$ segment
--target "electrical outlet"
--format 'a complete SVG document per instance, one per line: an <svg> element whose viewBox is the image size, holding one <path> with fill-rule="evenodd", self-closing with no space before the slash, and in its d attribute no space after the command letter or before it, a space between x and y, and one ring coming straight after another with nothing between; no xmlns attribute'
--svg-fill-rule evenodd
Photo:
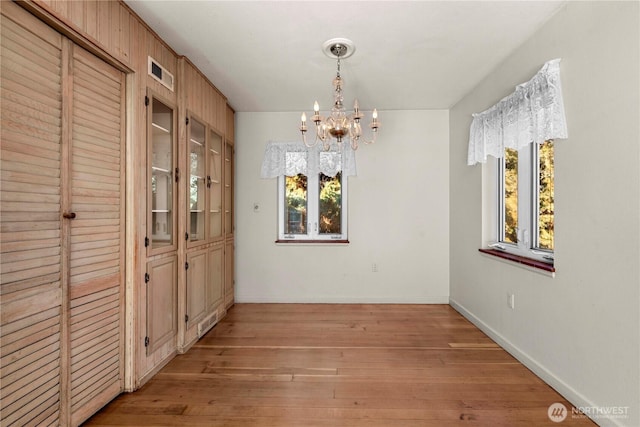
<svg viewBox="0 0 640 427"><path fill-rule="evenodd" d="M372 272L377 273L378 271L378 264L374 262L373 264L372 262Z"/></svg>
<svg viewBox="0 0 640 427"><path fill-rule="evenodd" d="M507 293L507 302L508 306L510 309L514 309L515 307L515 295L512 293Z"/></svg>

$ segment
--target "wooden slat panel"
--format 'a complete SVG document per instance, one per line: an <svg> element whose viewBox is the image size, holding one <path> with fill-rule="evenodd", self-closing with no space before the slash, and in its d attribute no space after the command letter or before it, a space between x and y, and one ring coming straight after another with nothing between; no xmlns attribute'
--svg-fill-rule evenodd
<svg viewBox="0 0 640 427"><path fill-rule="evenodd" d="M83 351L75 351L71 353L74 355L79 355L84 352L90 355L94 353L100 347L103 347L119 340L118 334L110 335L107 334L113 329L111 326L113 322L117 322L119 313L116 313L109 316L103 316L97 321L94 319L86 319L76 322L72 332L72 342L75 350L79 349L84 344L99 338L101 344L99 347L93 346L87 348L83 348ZM72 370L76 371L78 367L91 362L91 360L86 360L82 364L78 359L78 363L74 364Z"/></svg>
<svg viewBox="0 0 640 427"><path fill-rule="evenodd" d="M55 283L59 280L59 272L55 272L27 280L22 280L7 284L3 285L0 289L0 294L4 299L6 295L10 295L14 293L18 293L19 291L37 287L48 284Z"/></svg>
<svg viewBox="0 0 640 427"><path fill-rule="evenodd" d="M21 221L17 215L16 217L17 212L8 212L5 217L3 214L3 220L0 224L0 231L10 233L10 232L29 231L55 230L59 229L60 223L56 220L48 220L44 219L39 222L25 221ZM32 220L36 217L48 216L52 212L44 212L32 214Z"/></svg>
<svg viewBox="0 0 640 427"><path fill-rule="evenodd" d="M39 424L32 424L32 420L42 413L46 412L55 411L51 418L58 418L59 404L59 371L52 371L52 378L48 381L38 387L34 387L30 394L24 396L20 399L5 407L0 411L0 417L3 421L3 425L11 426L12 425L22 426ZM32 395L38 396L36 400Z"/></svg>
<svg viewBox="0 0 640 427"><path fill-rule="evenodd" d="M119 309L118 300L115 300L110 303L102 303L97 307L85 311L74 316L74 323L71 328L72 334L90 324L93 326L107 318L111 321L115 315L119 315Z"/></svg>
<svg viewBox="0 0 640 427"><path fill-rule="evenodd" d="M101 358L106 354L110 354L117 350L119 346L119 343L117 339L114 339L110 344L97 347L90 349L83 353L81 353L72 357L71 360L75 368L79 369L88 364L92 362L92 358L87 356L86 352L94 353L94 359Z"/></svg>
<svg viewBox="0 0 640 427"><path fill-rule="evenodd" d="M88 176L90 176L90 179L105 179L105 182L111 182L111 180L115 179L119 181L119 170L97 168L90 164L76 164L74 167L73 178L80 180L80 179L85 180L89 179ZM82 179L79 175L83 173L87 171L90 175L86 176L84 174ZM88 163L86 158L84 163Z"/></svg>
<svg viewBox="0 0 640 427"><path fill-rule="evenodd" d="M57 283L46 284L51 289L44 292L34 289L33 294L26 297L20 298L20 295L16 296L15 295L3 296L3 301L1 305L2 311L0 315L3 325L29 316L34 313L46 310L50 308L60 306L61 302L61 291ZM27 293L25 290L21 293Z"/></svg>
<svg viewBox="0 0 640 427"><path fill-rule="evenodd" d="M29 339L29 336L36 333L36 331L49 326L58 324L57 322L60 311L60 307L55 307L50 309L36 313L28 317L7 324L3 324L2 331L2 355L4 356L8 346L18 340ZM30 330L28 334L22 334L21 330L37 325L37 328ZM9 362L3 360L2 365L4 365ZM23 345L17 348L25 347Z"/></svg>
<svg viewBox="0 0 640 427"><path fill-rule="evenodd" d="M68 12L67 17L77 28L82 30L85 28L85 24L84 19L85 21L84 7L83 2L69 2L72 3L68 5Z"/></svg>
<svg viewBox="0 0 640 427"><path fill-rule="evenodd" d="M58 113L57 109L56 100L52 100L37 93L32 91L30 98L25 97L25 90L30 90L27 88L20 88L22 92L16 92L3 87L4 92L3 97L6 103L2 106L5 108L12 108L12 111L20 111L24 113L26 109L30 110L32 114L38 114L38 117L50 123L59 124L59 118L55 115Z"/></svg>
<svg viewBox="0 0 640 427"><path fill-rule="evenodd" d="M78 413L83 411L83 408L92 408L94 401L108 402L118 394L118 379L116 375L118 362L117 362L96 373L88 387L78 392L72 400L72 409L74 417ZM90 415L101 407L102 405L91 410L87 415Z"/></svg>
<svg viewBox="0 0 640 427"><path fill-rule="evenodd" d="M117 374L117 368L119 356L119 349L116 347L108 353L99 356L94 353L90 359L88 358L91 362L81 367L75 367L77 368L73 373L74 380L71 385L74 389L78 390L82 388L92 387L93 379L102 372L106 371L110 374L115 371Z"/></svg>
<svg viewBox="0 0 640 427"><path fill-rule="evenodd" d="M102 347L105 342L109 342L116 338L119 339L117 330L110 330L109 332L102 335L92 337L85 341L79 342L81 341L76 342L72 349L71 358L73 367L73 360L77 361L81 360L85 358L87 354L91 354L93 349L97 347ZM86 354L82 353L87 352Z"/></svg>
<svg viewBox="0 0 640 427"><path fill-rule="evenodd" d="M25 55L32 55L31 58L38 58L43 61L49 62L59 67L60 63L55 60L59 55L58 53L62 47L62 40L60 35L41 22L25 14L20 17L13 15L13 12L9 12L11 19L5 20L1 29L3 37L8 39L2 45L11 46L17 45L25 47ZM26 27L32 30L38 29L28 33L23 32ZM38 63L38 59L34 60Z"/></svg>
<svg viewBox="0 0 640 427"><path fill-rule="evenodd" d="M49 326L43 329L41 324L34 325L33 327L27 329L32 335L26 336L21 333L20 336L14 338L13 342L2 347L2 360L3 366L9 366L13 363L20 360L25 357L43 347L51 345L59 346L52 351L56 351L59 347L60 335L60 327L56 320L54 325ZM46 322L42 322L44 325Z"/></svg>
<svg viewBox="0 0 640 427"><path fill-rule="evenodd" d="M86 242L75 241L75 244L78 250L72 254L71 259L75 259L77 257L81 257L84 252L99 248L106 247L110 247L119 244L118 239L106 240L108 241L100 240L101 241L93 240ZM109 215L112 213L107 213L105 214Z"/></svg>
<svg viewBox="0 0 640 427"><path fill-rule="evenodd" d="M2 233L3 253L8 253L7 247L9 242L15 242L24 243L24 241L33 240L37 240L41 242L51 242L50 247L57 247L59 244L60 230L40 230L32 232L26 231L17 232L9 231ZM47 210L44 208L51 207L56 207L56 205L43 205L39 211L28 211L28 209L33 204L7 203L2 204L2 208L6 209L15 207L14 211L20 212L29 218L31 213L47 213L51 211L51 209ZM11 224L6 224L7 229L10 230L15 227ZM3 279L3 284L6 283Z"/></svg>
<svg viewBox="0 0 640 427"><path fill-rule="evenodd" d="M118 49L123 59L127 62L130 58L130 48L132 41L138 42L130 35L130 27L135 20L131 15L129 11L124 7L119 6L120 16L120 24L119 31L116 33L120 40L118 44Z"/></svg>
<svg viewBox="0 0 640 427"><path fill-rule="evenodd" d="M81 313L87 310L87 305L91 304L97 301L100 304L105 304L113 300L117 300L118 296L118 291L117 287L109 286L109 281L101 284L101 288L93 288L92 292L88 292L81 296L74 297L71 302L71 307L75 314ZM115 280L115 275L111 277L111 285ZM72 317L72 325L75 319Z"/></svg>
<svg viewBox="0 0 640 427"><path fill-rule="evenodd" d="M34 351L18 359L16 363L6 365L2 365L1 374L5 382L10 375L15 375L27 366L35 363L41 360L44 361L48 357L60 358L59 349L59 343L54 342L36 349L33 344ZM40 344L39 342L34 344Z"/></svg>
<svg viewBox="0 0 640 427"><path fill-rule="evenodd" d="M59 359L60 355L58 351L54 351L44 355L33 363L25 364L14 372L10 373L3 377L3 381L7 381L7 385L3 387L3 406L9 405L13 398L12 393L22 396L28 393L25 386L32 385L38 385L46 381L47 379L44 373L59 369L60 361Z"/></svg>
<svg viewBox="0 0 640 427"><path fill-rule="evenodd" d="M89 369L80 369L73 372L72 388L74 391L74 396L72 400L72 405L83 399L86 395L92 393L96 390L99 390L113 381L113 375L118 373L119 355L119 351L115 351L114 354L107 355L108 357L102 359L97 358ZM106 384L101 384L101 379L106 379L110 382ZM102 363L97 363L99 361Z"/></svg>
<svg viewBox="0 0 640 427"><path fill-rule="evenodd" d="M39 409L46 408L39 414L32 412L28 412L24 419L19 422L18 425L49 426L55 426L59 425L59 417L58 412L60 403L55 389L54 388L41 396L42 404ZM30 417L34 417L28 420L26 419Z"/></svg>
<svg viewBox="0 0 640 427"><path fill-rule="evenodd" d="M7 152L19 153L30 156L25 159L37 158L41 158L45 160L50 160L50 162L45 164L53 168L59 168L60 153L59 140L51 144L43 143L38 143L33 139L18 141L12 140L10 132L3 132L3 155ZM33 126L28 130L21 119L17 122L13 122L14 126L10 124L6 130L10 131L21 126L24 131L34 130ZM52 130L55 132L60 132L59 126L51 126L46 129L36 131L39 132L43 131L46 134L50 134ZM29 160L27 164L33 164ZM6 159L4 155L1 158ZM27 118L25 121L29 121Z"/></svg>
<svg viewBox="0 0 640 427"><path fill-rule="evenodd" d="M110 47L109 38L111 30L110 2L104 1L99 1L97 4L97 38L104 46Z"/></svg>
<svg viewBox="0 0 640 427"><path fill-rule="evenodd" d="M16 276L16 280L19 280L19 275L14 274L18 272L24 272L30 270L35 270L39 268L59 264L61 260L60 253L54 255L35 258L28 258L14 261L10 263L3 259L3 263L1 269L1 273L7 277Z"/></svg>
<svg viewBox="0 0 640 427"><path fill-rule="evenodd" d="M123 190L122 172L122 103L124 78L120 72L76 46L73 57L73 99L71 177L71 195L72 209L78 216L71 223L70 282L71 396L72 419L74 424L102 406L122 388L123 349L121 344L122 292L122 240L123 232L122 211ZM105 28L99 19L96 25L100 36ZM96 6L99 11L106 6L99 1Z"/></svg>
<svg viewBox="0 0 640 427"><path fill-rule="evenodd" d="M12 120L18 123L26 123L31 126L49 131L52 129L54 130L60 127L60 118L55 115L56 111L52 108L41 107L32 102L20 101L24 97L17 96L16 92L7 91L3 105L2 114L3 119L8 120ZM37 107L41 109L33 108Z"/></svg>
<svg viewBox="0 0 640 427"><path fill-rule="evenodd" d="M83 265L84 263L91 262L90 259L96 260L101 259L105 260L112 259L112 255L117 254L118 249L117 245L110 246L104 245L96 249L77 251L71 259L72 265ZM105 258L99 258L101 257L107 257Z"/></svg>
<svg viewBox="0 0 640 427"><path fill-rule="evenodd" d="M97 13L97 0L85 0L81 3L83 3L85 7L84 14L85 15L84 28L85 32L90 36L97 39L98 31L97 24L98 20Z"/></svg>

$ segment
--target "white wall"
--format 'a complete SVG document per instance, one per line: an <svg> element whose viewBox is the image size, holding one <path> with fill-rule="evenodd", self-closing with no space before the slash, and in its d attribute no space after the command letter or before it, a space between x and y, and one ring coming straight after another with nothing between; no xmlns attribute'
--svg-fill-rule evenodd
<svg viewBox="0 0 640 427"><path fill-rule="evenodd" d="M448 111L384 111L379 113L382 126L376 144L360 147L357 153L358 177L349 177L349 245L304 246L288 244L276 246L277 228L277 179L260 180L260 168L267 140L294 141L299 139L298 125L300 113L236 113L236 222L236 301L241 302L448 303L449 289L449 259ZM377 263L379 272L372 272L372 263ZM259 213L253 211L254 202L260 205Z"/></svg>
<svg viewBox="0 0 640 427"><path fill-rule="evenodd" d="M576 405L606 407L630 407L627 418L595 420L602 425L640 426L640 317L640 232L639 39L639 2L570 2L526 43L517 50L450 111L450 212L451 303L487 332ZM482 231L482 178L487 166L465 166L471 113L484 110L511 92L516 84L527 81L547 60L561 56L561 77L570 138L556 142L556 198L556 278L547 277L479 254L477 250L483 240ZM506 301L507 292L515 293L515 310L508 309Z"/></svg>

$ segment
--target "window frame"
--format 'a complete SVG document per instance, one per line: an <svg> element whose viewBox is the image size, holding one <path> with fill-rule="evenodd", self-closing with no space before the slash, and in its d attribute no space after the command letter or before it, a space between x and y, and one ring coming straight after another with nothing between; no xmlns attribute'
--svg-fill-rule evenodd
<svg viewBox="0 0 640 427"><path fill-rule="evenodd" d="M554 250L539 247L539 207L540 199L539 176L540 172L539 161L539 155L542 144L532 143L518 150L518 215L516 232L517 238L517 243L505 242L505 155L498 159L496 168L497 180L496 186L497 206L495 243L489 244L490 247L509 253L554 265Z"/></svg>
<svg viewBox="0 0 640 427"><path fill-rule="evenodd" d="M320 173L313 176L304 174L307 178L307 234L285 234L285 213L286 179L285 175L278 176L278 238L277 242L283 243L287 242L310 243L344 243L348 242L348 178L342 174L341 179L341 233L337 234L319 233L320 197Z"/></svg>

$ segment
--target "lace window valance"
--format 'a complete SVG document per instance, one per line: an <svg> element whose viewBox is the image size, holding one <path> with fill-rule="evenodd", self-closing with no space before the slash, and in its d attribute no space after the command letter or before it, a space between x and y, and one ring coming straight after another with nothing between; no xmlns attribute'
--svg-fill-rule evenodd
<svg viewBox="0 0 640 427"><path fill-rule="evenodd" d="M340 148L336 144L331 146L328 151L324 150L322 142L311 148L300 142L277 142L269 141L266 146L261 171L261 178L274 178L282 175L291 176L302 174L309 176L321 173L333 177L342 170L342 176L356 176L356 169L355 154L353 150L344 146Z"/></svg>
<svg viewBox="0 0 640 427"><path fill-rule="evenodd" d="M503 157L505 148L519 149L533 142L540 144L549 139L564 138L568 137L560 80L559 67L560 59L555 59L547 62L537 74L527 82L517 86L515 92L504 98L492 107L480 113L473 114L473 119L470 130L468 154L468 165L472 165L478 162L485 163L488 155L498 158Z"/></svg>

